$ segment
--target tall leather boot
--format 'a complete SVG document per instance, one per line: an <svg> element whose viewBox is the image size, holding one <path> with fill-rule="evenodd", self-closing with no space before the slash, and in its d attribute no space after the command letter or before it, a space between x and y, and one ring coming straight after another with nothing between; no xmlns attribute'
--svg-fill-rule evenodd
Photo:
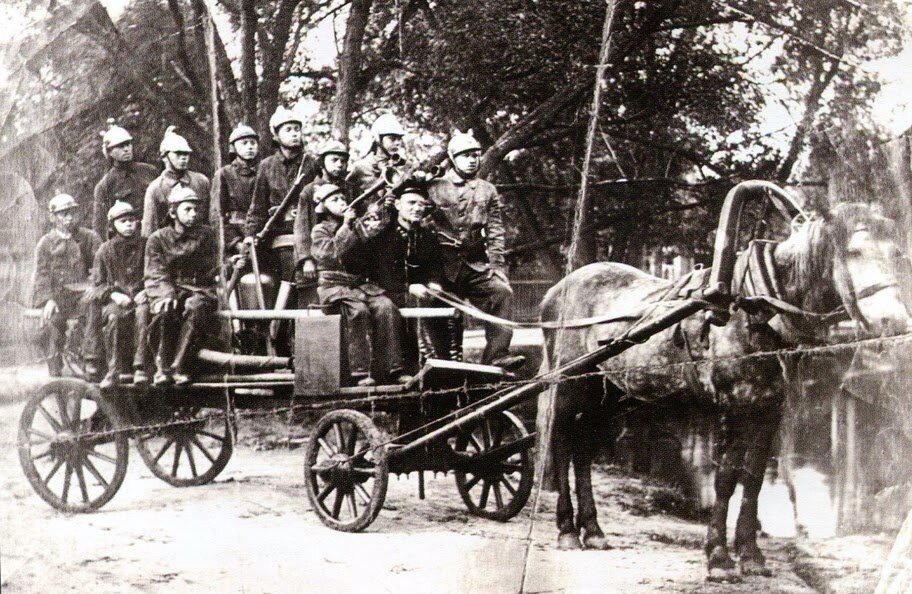
<svg viewBox="0 0 912 594"><path fill-rule="evenodd" d="M172 360L171 355L173 352L172 334L170 324L173 320L160 316L154 321L158 326L158 346L155 358L156 371L153 380L153 386L166 386L173 383L172 370Z"/></svg>
<svg viewBox="0 0 912 594"><path fill-rule="evenodd" d="M151 366L149 346L149 329L150 313L148 303L139 303L135 311L135 346L133 362L134 379L133 384L141 386L147 384Z"/></svg>
<svg viewBox="0 0 912 594"><path fill-rule="evenodd" d="M196 335L194 324L186 320L182 325L176 353L171 367L172 371L172 375L175 385L185 385L190 383L191 379L185 368L186 360L191 349Z"/></svg>
<svg viewBox="0 0 912 594"><path fill-rule="evenodd" d="M116 315L112 315L111 319L107 320L104 329L105 345L107 357L107 373L101 381L99 387L103 389L108 389L119 385L119 376L121 372L120 355L120 318Z"/></svg>

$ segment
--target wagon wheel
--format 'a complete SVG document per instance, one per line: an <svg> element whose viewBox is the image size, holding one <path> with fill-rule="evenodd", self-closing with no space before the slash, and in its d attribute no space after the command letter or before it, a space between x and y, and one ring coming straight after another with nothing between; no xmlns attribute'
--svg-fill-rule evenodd
<svg viewBox="0 0 912 594"><path fill-rule="evenodd" d="M316 426L306 447L304 473L308 496L320 520L329 527L340 531L357 532L369 526L377 516L385 500L388 478L388 463L382 433L367 415L351 410L335 410L322 417Z"/></svg>
<svg viewBox="0 0 912 594"><path fill-rule="evenodd" d="M123 482L127 468L129 447L128 436L125 432L111 432L119 426L114 408L93 385L75 379L57 379L43 386L29 399L20 418L18 437L19 458L25 475L38 495L54 508L68 512L87 512L99 509L113 497Z"/></svg>
<svg viewBox="0 0 912 594"><path fill-rule="evenodd" d="M512 413L504 411L493 417L484 419L468 431L460 432L452 441L455 452L462 458L455 471L456 486L470 513L482 517L498 521L507 521L521 511L530 496L534 478L534 464L530 449L532 441L522 422Z"/></svg>
<svg viewBox="0 0 912 594"><path fill-rule="evenodd" d="M233 452L233 439L229 417L216 409L193 407L182 407L174 410L167 420L160 423L162 427L146 430L137 435L136 443L138 451L145 464L154 475L172 486L181 487L202 485L211 482L226 466Z"/></svg>

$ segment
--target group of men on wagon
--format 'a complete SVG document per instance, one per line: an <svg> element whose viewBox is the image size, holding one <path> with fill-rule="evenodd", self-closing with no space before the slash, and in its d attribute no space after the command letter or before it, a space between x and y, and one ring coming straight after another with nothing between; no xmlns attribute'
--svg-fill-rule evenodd
<svg viewBox="0 0 912 594"><path fill-rule="evenodd" d="M49 372L60 376L68 319L85 318L84 353L87 373L107 388L132 366L134 384L183 384L191 382L188 364L216 314L218 269L225 264L241 272L254 263L297 289L285 307L320 305L331 312L341 313L346 322L349 367L354 383L410 382L409 329L398 309L416 303L408 291L410 284L435 282L494 316L509 317L512 293L506 273L502 206L494 185L477 177L482 148L470 134L455 133L447 144L448 170L437 177L420 172L399 177L394 185L385 183L402 166L403 126L389 113L373 122L371 151L349 169L349 148L338 140L327 140L312 154L304 148L301 117L280 106L268 122L277 151L259 162L259 134L249 126L240 123L228 138L233 161L216 171L212 181L189 168L192 150L187 140L169 126L158 148L163 170L134 160L131 134L113 123L103 135L103 153L112 166L94 188L93 230L78 226L78 201L66 194L57 195L48 203L54 227L36 247L35 303L49 332ZM511 369L521 366L524 358L509 353L511 330L488 323L483 362ZM456 329L428 321L421 332L438 351ZM222 224L225 261L219 258L218 224Z"/></svg>

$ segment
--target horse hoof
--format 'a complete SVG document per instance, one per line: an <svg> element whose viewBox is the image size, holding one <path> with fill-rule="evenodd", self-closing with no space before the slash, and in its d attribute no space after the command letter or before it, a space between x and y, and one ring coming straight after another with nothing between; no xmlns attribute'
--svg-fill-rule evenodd
<svg viewBox="0 0 912 594"><path fill-rule="evenodd" d="M708 555L707 567L710 572L714 570L731 571L736 569L736 565L725 547L719 546L715 546Z"/></svg>
<svg viewBox="0 0 912 594"><path fill-rule="evenodd" d="M582 547L579 538L576 534L568 533L560 534L558 540L558 550L580 550Z"/></svg>
<svg viewBox="0 0 912 594"><path fill-rule="evenodd" d="M717 583L741 583L743 580L734 568L729 569L715 567L717 568L709 568L706 577L706 582Z"/></svg>
<svg viewBox="0 0 912 594"><path fill-rule="evenodd" d="M742 559L740 562L740 571L742 576L753 576L772 577L772 571L762 563L752 559Z"/></svg>
<svg viewBox="0 0 912 594"><path fill-rule="evenodd" d="M583 539L582 543L585 549L602 550L609 550L611 547L608 542L607 538L603 535L594 535L590 536L586 535Z"/></svg>

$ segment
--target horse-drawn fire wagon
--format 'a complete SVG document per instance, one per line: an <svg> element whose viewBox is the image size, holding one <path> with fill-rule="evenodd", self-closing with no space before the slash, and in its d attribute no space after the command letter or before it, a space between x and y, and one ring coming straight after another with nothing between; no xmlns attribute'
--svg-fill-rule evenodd
<svg viewBox="0 0 912 594"><path fill-rule="evenodd" d="M535 482L533 452L536 436L508 409L566 378L589 370L702 311L710 324L725 325L731 308L738 222L743 205L750 197L765 196L789 218L802 210L792 197L771 183L741 182L727 196L716 239L713 265L702 284L685 295L673 294L658 308L650 308L626 330L528 380L516 381L501 368L446 359L424 358L413 381L406 385L347 386L343 319L316 309L280 310L226 307L218 313L225 329L243 325L266 328L277 323L294 323L294 351L291 357L244 353L224 339L221 350L210 348L199 351L197 372L190 386L134 389L124 376L121 386L107 391L79 378L53 379L29 399L21 418L18 441L21 464L35 491L51 506L70 513L96 510L110 501L125 479L130 438L134 440L142 460L155 476L177 487L211 483L226 466L232 454L237 417L246 414L287 414L298 423L303 412L327 411L312 428L303 454L306 489L314 510L324 524L340 531L359 531L370 525L383 507L389 473L453 471L458 492L472 514L504 522L523 510ZM430 318L455 317L471 310L433 287L419 290L441 298L448 307L402 309L403 318L416 325ZM589 328L623 319L613 312L591 318L546 322L538 325L552 330Z"/></svg>

